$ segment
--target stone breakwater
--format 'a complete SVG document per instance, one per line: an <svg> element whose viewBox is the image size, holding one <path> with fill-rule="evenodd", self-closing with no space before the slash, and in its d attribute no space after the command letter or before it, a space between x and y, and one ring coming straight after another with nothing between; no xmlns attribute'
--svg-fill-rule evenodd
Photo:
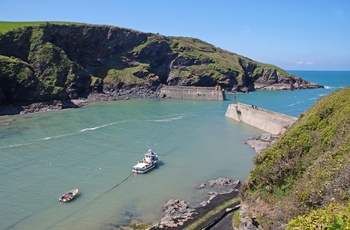
<svg viewBox="0 0 350 230"><path fill-rule="evenodd" d="M293 125L298 118L283 114L263 109L259 108L255 106L241 103L233 103L235 104L230 104L226 111L225 116L234 120L245 123L267 132L273 134L282 134Z"/></svg>
<svg viewBox="0 0 350 230"><path fill-rule="evenodd" d="M160 92L160 96L163 97L183 99L195 99L208 100L212 100L221 101L226 99L225 92L219 87L205 87L183 86L168 86L164 85L161 89Z"/></svg>

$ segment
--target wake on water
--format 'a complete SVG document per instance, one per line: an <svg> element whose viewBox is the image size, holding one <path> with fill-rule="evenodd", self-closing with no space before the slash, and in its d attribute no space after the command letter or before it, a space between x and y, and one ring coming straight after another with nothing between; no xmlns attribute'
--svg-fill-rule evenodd
<svg viewBox="0 0 350 230"><path fill-rule="evenodd" d="M185 117L183 116L180 116L176 117L163 119L149 120L151 122L170 122L183 119Z"/></svg>
<svg viewBox="0 0 350 230"><path fill-rule="evenodd" d="M0 150L11 148L21 147L30 145L35 144L39 143L37 142L48 141L54 139L64 138L70 136L75 135L89 131L93 131L115 125L127 122L135 122L135 120L123 120L125 121L121 121L113 122L93 127L84 128L78 131L74 132L67 133L55 136L49 136L37 139L38 140L28 141L25 143L18 143L0 147ZM186 114L176 114L171 116L163 118L164 119L147 120L147 122L170 122L180 120L184 118Z"/></svg>

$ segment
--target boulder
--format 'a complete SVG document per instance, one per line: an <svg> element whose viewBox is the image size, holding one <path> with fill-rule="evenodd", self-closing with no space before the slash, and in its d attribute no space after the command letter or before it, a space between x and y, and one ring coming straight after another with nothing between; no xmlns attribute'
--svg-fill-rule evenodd
<svg viewBox="0 0 350 230"><path fill-rule="evenodd" d="M195 209L189 207L189 205L186 201L177 199L172 199L162 206L163 212L164 210L164 215L160 222L160 228L171 228L181 226L187 221L190 219L192 219L192 215L196 214Z"/></svg>

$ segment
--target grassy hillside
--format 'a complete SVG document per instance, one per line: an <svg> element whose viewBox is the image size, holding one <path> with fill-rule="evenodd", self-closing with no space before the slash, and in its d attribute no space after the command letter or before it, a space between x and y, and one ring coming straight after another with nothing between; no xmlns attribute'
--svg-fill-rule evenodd
<svg viewBox="0 0 350 230"><path fill-rule="evenodd" d="M291 219L296 217L327 206L333 202L337 202L346 206L350 196L350 185L349 181L350 171L350 86L331 94L319 100L314 106L301 116L290 131L286 134L270 148L264 151L254 159L255 167L251 172L249 178L243 186L241 193L242 199L249 207L253 214L257 215L260 223L267 229L273 229L287 223Z"/></svg>
<svg viewBox="0 0 350 230"><path fill-rule="evenodd" d="M25 27L26 26L36 26L46 24L48 23L53 24L77 24L79 23L67 22L45 22L41 21L33 22L14 22L0 21L0 33L4 34L5 33L12 30Z"/></svg>
<svg viewBox="0 0 350 230"><path fill-rule="evenodd" d="M161 85L201 86L212 87L219 86L226 91L248 92L253 90L274 87L278 89L298 89L319 87L272 65L263 64L237 54L226 51L195 38L175 37L170 37L111 26L60 22L0 22L0 27L4 33L0 34L0 93L0 100L7 104L24 104L52 100L62 100L84 98L95 92L109 94L112 98L127 97L155 97ZM147 92L141 95L135 92L141 90ZM16 57L15 65L11 60ZM34 76L37 81L31 81ZM37 83L37 86L28 83Z"/></svg>

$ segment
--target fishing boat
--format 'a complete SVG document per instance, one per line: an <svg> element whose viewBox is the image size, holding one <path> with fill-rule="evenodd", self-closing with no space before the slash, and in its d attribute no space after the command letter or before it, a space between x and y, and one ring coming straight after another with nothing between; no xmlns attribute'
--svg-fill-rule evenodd
<svg viewBox="0 0 350 230"><path fill-rule="evenodd" d="M149 149L147 153L144 154L144 156L143 160L139 161L138 162L137 164L133 166L132 171L135 173L142 174L147 172L155 167L157 163L158 159L158 155L150 149Z"/></svg>
<svg viewBox="0 0 350 230"><path fill-rule="evenodd" d="M78 188L74 189L73 189L67 192L61 196L59 198L59 202L68 202L74 198L77 194L79 190L78 189Z"/></svg>

